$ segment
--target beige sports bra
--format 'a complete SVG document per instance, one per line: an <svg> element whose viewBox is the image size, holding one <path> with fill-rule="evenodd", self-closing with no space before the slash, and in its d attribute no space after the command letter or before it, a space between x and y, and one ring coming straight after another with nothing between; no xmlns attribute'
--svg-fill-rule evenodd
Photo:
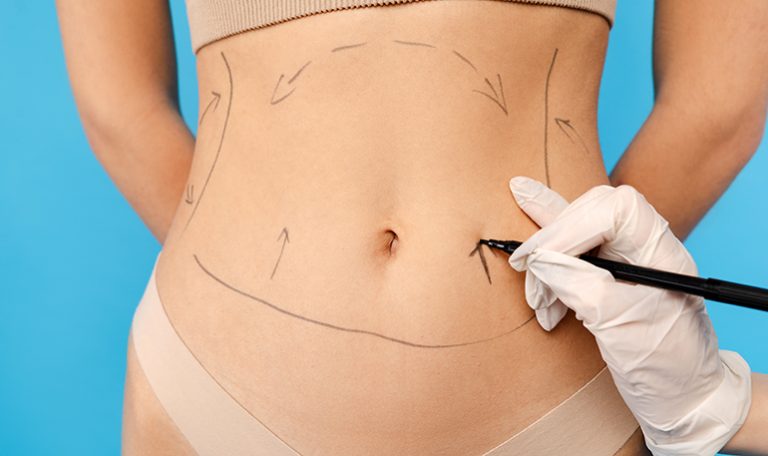
<svg viewBox="0 0 768 456"><path fill-rule="evenodd" d="M426 0L186 0L187 11L193 50L196 54L201 47L216 40L239 33L314 14L344 9L404 3ZM493 0L574 8L589 11L603 16L612 27L617 0Z"/></svg>

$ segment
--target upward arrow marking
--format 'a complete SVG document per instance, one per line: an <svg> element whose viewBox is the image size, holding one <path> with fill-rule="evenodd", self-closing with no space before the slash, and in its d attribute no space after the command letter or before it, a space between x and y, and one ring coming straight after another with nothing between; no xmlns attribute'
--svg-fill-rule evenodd
<svg viewBox="0 0 768 456"><path fill-rule="evenodd" d="M221 97L220 93L213 91L211 92L214 97L209 103L206 107L203 113L200 118L198 125L200 125L205 117L212 104L216 103L213 109L215 111L218 106Z"/></svg>
<svg viewBox="0 0 768 456"><path fill-rule="evenodd" d="M282 237L283 241L279 256L271 274L270 279L274 277L276 270L282 256L285 244L289 242L289 237L287 227L284 227L277 239L279 242Z"/></svg>

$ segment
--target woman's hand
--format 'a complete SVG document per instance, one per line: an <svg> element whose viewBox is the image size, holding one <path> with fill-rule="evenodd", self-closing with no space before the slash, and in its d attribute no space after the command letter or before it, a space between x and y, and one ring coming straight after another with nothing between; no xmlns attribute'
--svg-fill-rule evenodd
<svg viewBox="0 0 768 456"><path fill-rule="evenodd" d="M718 349L718 341L701 297L618 281L609 273L575 257L601 245L599 257L685 274L697 275L696 266L688 252L668 228L668 224L638 192L629 186L593 188L569 205L562 197L539 182L522 177L510 180L510 187L520 207L542 228L509 257L509 264L518 271L526 271L526 298L544 329L554 329L569 307L595 337L601 353L623 398L642 427L647 445L655 455L712 455L719 451L739 429L747 417L751 400L750 367L737 353Z"/></svg>

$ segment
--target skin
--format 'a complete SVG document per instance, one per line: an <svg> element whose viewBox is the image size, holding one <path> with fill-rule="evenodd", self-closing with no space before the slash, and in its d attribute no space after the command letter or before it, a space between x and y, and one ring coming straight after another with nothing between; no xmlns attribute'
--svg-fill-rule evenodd
<svg viewBox="0 0 768 456"><path fill-rule="evenodd" d="M170 318L190 348L244 406L302 454L348 453L353 454L476 454L502 441L545 413L592 378L603 366L590 335L573 319L555 337L536 327L522 295L522 279L499 257L486 251L487 273L478 254L470 256L479 237L497 232L526 238L536 227L518 212L499 217L499 209L514 204L506 186L509 171L544 175L544 102L548 92L550 114L566 116L588 142L589 154L577 148L551 122L549 150L566 149L551 160L549 172L553 185L573 196L606 179L594 133L595 96L608 24L600 16L561 9L511 8L499 2L425 2L404 8L360 9L340 14L319 15L213 43L197 54L201 117L216 92L222 97L217 108L199 119L198 140L189 181L195 196L179 207L157 268L158 290ZM567 39L558 33L530 37L529 28L509 29L508 23L534 24L537 20L581 38ZM481 20L499 43L487 51L487 39L471 32ZM540 376L556 367L562 375L543 384ZM412 30L427 22L431 30L414 35ZM312 376L307 376L307 353L312 353ZM506 45L532 39L538 44L529 46ZM578 168L568 165L568 155L580 159ZM419 439L392 439L392 435L419 435ZM628 455L641 450L637 444L625 448ZM458 431L445 439L445 429Z"/></svg>
<svg viewBox="0 0 768 456"><path fill-rule="evenodd" d="M109 1L88 3L67 0L56 2L68 71L81 120L92 150L118 188L158 240L163 242L184 188L190 169L196 140L179 114L176 63L169 8L166 1L142 0L134 2Z"/></svg>
<svg viewBox="0 0 768 456"><path fill-rule="evenodd" d="M655 5L653 53L655 101L652 111L612 172L611 181L612 185L629 184L639 190L670 223L671 230L681 239L685 238L728 187L756 150L762 138L768 101L768 4L761 0L679 2L674 0L657 1Z"/></svg>
<svg viewBox="0 0 768 456"><path fill-rule="evenodd" d="M165 258L159 273L160 293L171 317L198 354L210 364L235 379L230 387L235 389L250 382L243 372L231 366L242 363L252 372L260 372L247 353L235 353L232 365L228 364L226 351L218 352L200 335L213 328L203 327L204 303L197 303L188 298L214 289L212 284L189 282L188 288L172 281L199 276L199 268L189 260L197 245L203 245L212 234L208 230L224 217L224 203L237 194L230 194L228 198L217 197L217 182L222 180L211 179L211 187L201 196L204 178L209 171L216 152L216 140L222 128L227 97L227 73L221 57L228 54L233 68L240 69L239 75L287 71L286 66L293 61L251 38L262 33L243 34L206 47L198 55L201 113L207 112L213 91L222 95L216 111L209 111L201 121L197 143L179 115L176 93L176 74L168 9L164 2L146 0L133 2L108 1L85 5L81 2L59 0L57 4L66 56L74 93L87 135L94 151L115 183L169 254ZM733 24L742 24L746 21L754 25L738 35L739 41L735 41L728 27L722 27L722 14L699 14L690 6L670 6L673 2L660 0L657 4L656 37L669 37L665 40L657 38L655 45L656 79L659 92L654 110L611 177L614 183L628 183L648 193L648 198L672 224L677 234L683 236L715 201L754 151L763 131L755 126L764 122L766 99L766 71L753 71L765 62L764 34L760 30L768 22L764 6L758 1L741 1L738 9L729 10L728 17L733 19ZM543 157L539 141L515 145L520 149L536 150L530 155L532 164L529 169L517 168L515 162L508 165L510 170L523 172L545 179L545 173L552 178L553 187L571 199L593 185L604 182L600 176L602 171L594 122L596 106L596 88L602 63L601 57L587 63L578 60L580 40L576 37L554 36L541 57L525 56L533 68L553 69L551 85L552 121L548 123L552 154L549 166L544 170L538 165ZM148 445L157 448L164 445L183 451L178 432L160 409L151 406L152 398L141 386L144 379L129 353L126 387L126 446L136 448ZM529 405L511 419L503 421L510 427L504 434L543 413L591 376L600 366L599 355L574 319L569 318L553 341L532 330L525 338L531 339L542 338L539 344L551 346L552 353L568 359L568 350L559 341L579 347L580 364L572 367L561 384L553 386L549 396L541 392L551 403ZM662 153L664 160L671 160L664 169L670 172L667 181L677 182L674 170L683 168L686 178L678 182L692 183L691 176L703 189L706 183L716 182L719 190L692 193L682 192L671 183L655 194L650 186L659 176L655 169L651 176L643 162L656 163L659 148L682 136L680 132L690 132L686 148L669 146L668 150L695 150L698 155L695 160L681 153ZM523 287L520 277L503 268L504 258L488 257L490 274L480 266L479 254L469 258L473 262L451 264L458 272L453 282L461 283L462 277L475 274L473 284L482 283L490 287L490 279L495 276L493 287L507 287L506 291L511 297ZM289 325L265 310L261 313L250 315L252 307L247 307L237 298L222 293L221 302L230 308L242 307L240 313L234 311L226 332L240 335L244 347L254 347L265 342L252 338L252 329L268 323L273 328ZM747 423L726 448L762 452L757 431L765 427L765 380L755 373L755 401ZM279 263L271 262L265 266L264 284L252 284L249 289L258 290L274 279L306 276L319 267L335 270L333 259L345 258L340 254L329 251L324 262L311 263L313 256L305 255L311 269L291 273L289 250ZM234 114L228 141L241 145L228 150L249 150L246 143L252 135L240 132L248 119L265 119L267 106L257 105L241 104ZM405 263L407 244L393 242L392 236L384 231L374 242L380 254L361 266L366 270L377 270L377 276L386 268L393 254ZM688 70L693 63L679 57L690 55L709 55L716 50L744 64L736 66L729 78L721 78L720 69L703 67L695 72ZM309 440L314 431L316 441L322 438L326 429L315 430L280 421L280 415L269 416L269 410L247 391L241 391L241 397L250 398L250 408L258 409L285 434L296 433L296 442L305 434ZM318 30L297 27L298 21L284 26L264 30L265 34L273 33L283 41L291 35L278 36L285 29L297 34L307 33L314 38L330 35L318 33L327 22L328 29L336 31L341 24L332 21L339 16L326 14L327 18L307 20L299 24L317 24ZM250 238L275 238L284 225L278 226L276 231L258 225L259 217L249 218L245 213L242 230L232 231L234 235L252 230ZM503 230L524 236L536 229L518 213L514 213L514 221L497 222L496 233ZM242 168L242 179L254 174L248 174L247 163L232 162L232 155L223 155L218 174L238 178L237 168ZM604 44L608 30L598 28L599 17L582 12L583 35L599 31L597 43ZM507 101L525 101L526 92L540 89L542 81L536 79L529 88L506 84ZM556 70L569 67L589 80L587 94L580 98L574 94L585 92ZM685 116L671 115L690 107L691 93L685 90L696 83L700 84L697 96L707 95L706 102ZM352 29L348 40L340 39L319 43L308 58L316 59L324 49L353 42L361 35ZM275 82L264 79L237 86L255 98L261 93L255 90L263 85L268 99ZM425 376L437 372L440 366L462 365L462 361L454 358L424 360L414 357L412 361L422 367L425 362L435 362L434 371L424 370ZM468 255L479 233L450 240ZM288 396L277 377L272 384L265 377L261 384L265 391L270 390L276 396ZM522 24L534 16L526 16L532 7L507 4L504 13L520 14ZM708 31L711 42L702 34L682 33L676 38L670 31L662 34L662 30L676 30L685 25ZM576 170L565 168L567 154L580 153L586 169ZM249 239L241 238L240 244L220 245L224 251L258 251L259 245L242 246ZM510 370L525 361L513 353L498 353L494 359L508 361ZM380 348L371 341L361 344L361 348L395 356L397 349L390 346ZM147 423L153 423L152 428L162 428L170 440L147 443L163 437L146 436ZM290 226L291 242L296 249L307 252L309 248L302 249L300 227ZM414 340L414 334L396 334L402 328L395 325L380 332L404 340ZM322 73L312 73L321 60L313 60L313 64L307 67L303 76L323 74L327 81L334 76L332 69ZM621 454L639 454L639 436L635 435ZM483 61L478 51L468 54L478 67L487 68L499 62ZM300 188L310 183L306 191L311 192L312 175L291 183L284 183L289 188ZM509 55L508 66L503 59L497 72L504 75L513 74L515 66ZM291 293L278 294L274 301L286 307L297 297ZM509 315L513 320L523 322L527 317L523 303ZM320 350L331 347L326 339L318 333L318 339L307 342ZM481 334L457 333L447 339L465 341L479 338ZM258 65L271 65L265 70L249 67L248 55L260 55ZM321 315L323 322L338 323L344 313ZM432 82L447 91L454 80L452 76ZM260 214L277 212L276 204L263 201ZM551 24L556 24L561 13L566 21L572 19L568 14L577 14L556 9ZM506 119L498 104L486 99L498 119ZM188 184L196 184L191 199L200 206L185 203ZM456 207L473 207L472 198L461 199L455 198ZM350 361L345 364L341 360L338 369L348 369L358 359L349 351ZM243 202L259 200L259 188L253 188L249 198L242 197ZM500 181L504 190L508 173L501 173L493 178ZM280 168L259 170L264 175L277 175ZM401 233L416 232L418 227L396 227ZM512 214L514 202L499 199L498 206L508 205ZM707 171L691 174L691 162ZM524 392L533 390L522 381L515 386ZM485 191L484 187L467 188L467 193ZM349 238L360 234L354 230L340 235ZM433 334L428 342L436 343L445 342ZM232 350L234 342L224 341L222 347ZM479 215L480 219L490 219L492 210ZM484 24L487 14L477 16L478 24ZM700 138L701 147L689 147L696 142L690 138ZM478 431L477 438L486 438L490 441L498 436L484 436ZM740 91L733 91L733 80L739 81ZM199 156L197 170L192 162L192 155ZM330 403L318 405L319 414L328 407ZM707 2L707 8L699 8L709 10L716 7L715 2ZM313 302L310 297L300 297L297 302ZM350 267L339 263L337 271L344 271ZM481 354L467 351L468 360ZM230 262L229 272L235 271L236 262ZM374 164L380 157L372 154L369 158ZM573 47L559 45L561 41L571 42ZM302 368L301 361L297 357L295 369ZM288 133L280 131L276 124L273 134ZM286 363L293 363L292 356L286 355ZM322 140L322 131L316 131L314 135ZM481 443L475 442L469 448L479 448ZM191 218L194 206L201 208ZM355 327L363 327L360 322L351 321ZM592 49L587 55L601 55L597 52ZM311 41L295 39L300 43L315 43ZM239 269L248 271L244 261ZM347 347L336 347L344 354ZM502 5L483 5L492 9ZM560 46L560 54L551 53ZM289 106L287 97L281 106ZM189 304L182 308L180 304L188 300ZM700 66L711 60L701 59ZM569 180L568 175L582 175ZM483 42L474 43L479 50ZM403 212L402 217L407 220L409 214ZM490 326L487 321L477 327ZM366 15L366 10L353 13ZM457 44L440 42L435 45ZM323 153L335 153L330 148ZM342 160L344 155L337 155L337 160ZM233 207L248 207L232 203ZM92 62L110 62L101 65ZM303 309L308 315L312 309ZM540 100L538 90L535 100ZM420 226L428 226L427 220ZM349 288L347 284L335 284ZM313 385L301 385L306 389ZM377 442L369 442L373 448Z"/></svg>

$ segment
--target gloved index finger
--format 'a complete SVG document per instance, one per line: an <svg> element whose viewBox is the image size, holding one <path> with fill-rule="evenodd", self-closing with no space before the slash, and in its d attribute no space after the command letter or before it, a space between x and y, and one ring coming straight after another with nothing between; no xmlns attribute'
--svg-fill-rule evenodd
<svg viewBox="0 0 768 456"><path fill-rule="evenodd" d="M606 232L611 230L613 223L612 213L614 205L612 199L614 188L607 186L599 186L591 189L572 202L551 222L528 238L509 258L509 264L516 269L524 269L525 258L535 249L539 247L571 255L580 255L603 243L606 237Z"/></svg>
<svg viewBox="0 0 768 456"><path fill-rule="evenodd" d="M561 195L547 187L540 182L523 176L517 176L510 179L509 186L518 205L535 223L541 227L548 225L561 213L566 209L569 203Z"/></svg>
<svg viewBox="0 0 768 456"><path fill-rule="evenodd" d="M657 265L659 249L667 251L676 240L668 229L668 224L636 189L625 185L614 187L603 185L591 189L575 200L551 223L534 234L509 258L509 264L517 270L525 269L525 257L538 247L571 255L580 255L602 244L601 256L632 263L652 266Z"/></svg>

